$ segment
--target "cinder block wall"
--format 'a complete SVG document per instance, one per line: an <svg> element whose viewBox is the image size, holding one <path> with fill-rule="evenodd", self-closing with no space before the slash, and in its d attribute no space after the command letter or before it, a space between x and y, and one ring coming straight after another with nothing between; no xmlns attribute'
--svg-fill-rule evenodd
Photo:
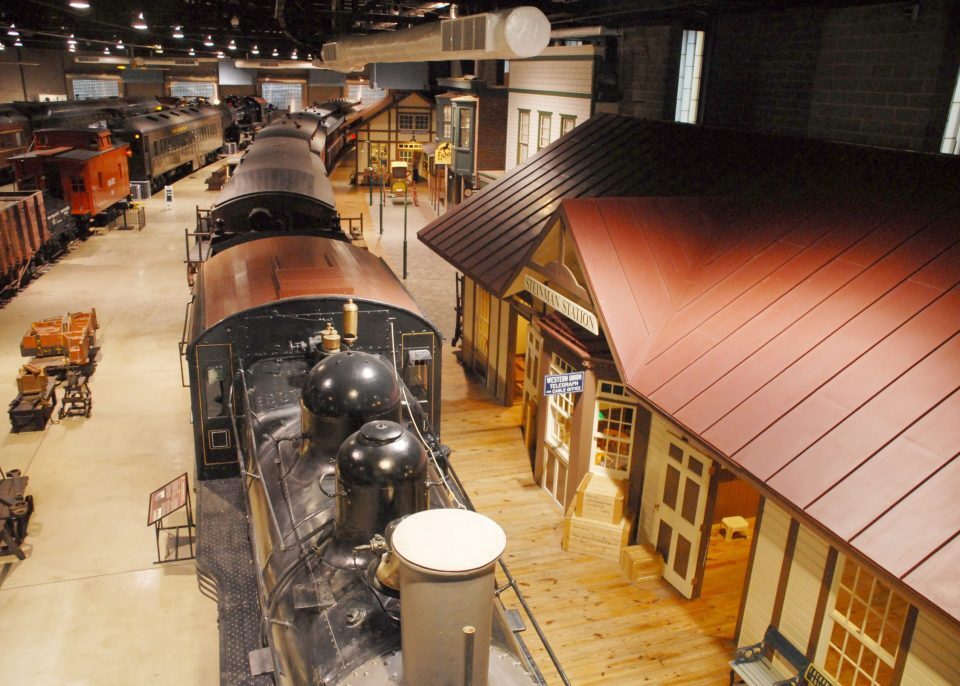
<svg viewBox="0 0 960 686"><path fill-rule="evenodd" d="M621 91L620 114L658 120L672 120L674 115L679 64L679 37L681 29L668 26L640 26L626 30L621 41L620 68L620 83Z"/></svg>
<svg viewBox="0 0 960 686"><path fill-rule="evenodd" d="M718 18L708 40L703 122L711 125L926 151L938 150L956 77L960 54L951 26L956 26L960 7L950 0L933 0L915 5L903 2L844 8L805 7L787 10L723 15Z"/></svg>

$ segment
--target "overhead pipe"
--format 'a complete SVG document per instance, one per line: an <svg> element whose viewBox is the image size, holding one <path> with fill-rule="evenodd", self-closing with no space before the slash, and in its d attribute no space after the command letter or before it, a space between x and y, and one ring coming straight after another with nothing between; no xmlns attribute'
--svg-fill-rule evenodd
<svg viewBox="0 0 960 686"><path fill-rule="evenodd" d="M600 37L606 37L621 36L622 30L597 25L595 26L584 27L552 30L549 37L554 40Z"/></svg>
<svg viewBox="0 0 960 686"><path fill-rule="evenodd" d="M361 71L367 63L389 63L480 59L515 59L535 56L548 46L550 38L550 22L540 9L525 6L437 22L399 31L349 38L324 44L321 51L322 66L341 72Z"/></svg>

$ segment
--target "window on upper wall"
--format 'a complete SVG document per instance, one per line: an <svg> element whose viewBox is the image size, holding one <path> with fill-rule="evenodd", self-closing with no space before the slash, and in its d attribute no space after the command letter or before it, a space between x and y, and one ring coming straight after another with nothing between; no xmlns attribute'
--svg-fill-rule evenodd
<svg viewBox="0 0 960 686"><path fill-rule="evenodd" d="M428 131L430 128L430 117L426 114L402 112L398 114L398 129L408 131Z"/></svg>
<svg viewBox="0 0 960 686"><path fill-rule="evenodd" d="M442 105L442 132L441 137L447 140L452 139L452 105Z"/></svg>
<svg viewBox="0 0 960 686"><path fill-rule="evenodd" d="M174 97L190 98L193 97L202 97L213 102L217 100L217 83L213 81L172 80L167 82L170 95Z"/></svg>
<svg viewBox="0 0 960 686"><path fill-rule="evenodd" d="M550 144L551 129L552 113L546 112L540 112L539 115L537 150L540 150Z"/></svg>
<svg viewBox="0 0 960 686"><path fill-rule="evenodd" d="M574 129L576 125L576 116L570 115L561 115L561 128L560 135L565 135Z"/></svg>
<svg viewBox="0 0 960 686"><path fill-rule="evenodd" d="M456 146L463 148L468 148L472 147L472 139L471 135L472 125L472 110L465 107L459 108L457 137Z"/></svg>
<svg viewBox="0 0 960 686"><path fill-rule="evenodd" d="M840 557L837 564L837 573L834 580L834 598L824 625L823 644L820 651L821 657L817 664L841 686L888 686L892 684L901 638L910 606L908 602L873 572L849 558Z"/></svg>
<svg viewBox="0 0 960 686"><path fill-rule="evenodd" d="M698 31L684 30L681 43L681 51L675 120L679 122L690 123L696 123L697 117L703 55L704 31Z"/></svg>
<svg viewBox="0 0 960 686"><path fill-rule="evenodd" d="M121 82L119 78L77 78L75 77L70 79L71 90L74 98L80 100L110 97L117 97L121 95Z"/></svg>
<svg viewBox="0 0 960 686"><path fill-rule="evenodd" d="M364 84L348 84L348 100L353 101L359 101L363 103L368 104L379 101L387 94L383 89L377 88Z"/></svg>
<svg viewBox="0 0 960 686"><path fill-rule="evenodd" d="M530 112L526 110L520 110L518 120L518 140L517 163L520 164L526 161L529 156L529 140L530 118Z"/></svg>
<svg viewBox="0 0 960 686"><path fill-rule="evenodd" d="M940 152L948 154L960 154L960 146L958 146L958 140L960 132L960 73L958 73L957 81L948 113L947 121L944 132Z"/></svg>
<svg viewBox="0 0 960 686"><path fill-rule="evenodd" d="M303 109L303 94L305 82L301 81L295 82L266 82L261 82L261 96L276 108L296 112Z"/></svg>

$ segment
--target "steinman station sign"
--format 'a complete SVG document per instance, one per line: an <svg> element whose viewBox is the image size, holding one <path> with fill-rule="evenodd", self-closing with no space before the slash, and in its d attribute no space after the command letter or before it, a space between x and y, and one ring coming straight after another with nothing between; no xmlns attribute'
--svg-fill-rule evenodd
<svg viewBox="0 0 960 686"><path fill-rule="evenodd" d="M534 296L595 335L599 335L599 328L596 315L533 278L525 274L524 281L524 288Z"/></svg>

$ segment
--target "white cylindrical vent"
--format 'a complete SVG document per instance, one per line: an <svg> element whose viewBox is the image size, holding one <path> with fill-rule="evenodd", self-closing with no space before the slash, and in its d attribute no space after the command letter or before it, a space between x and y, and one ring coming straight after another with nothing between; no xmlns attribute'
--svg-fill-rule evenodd
<svg viewBox="0 0 960 686"><path fill-rule="evenodd" d="M323 66L340 72L359 71L368 63L385 63L477 59L515 59L536 56L549 44L551 27L548 18L536 7L518 7L510 9L436 22L409 29L345 39L324 45L321 51Z"/></svg>
<svg viewBox="0 0 960 686"><path fill-rule="evenodd" d="M396 528L392 537L393 551L400 563L401 629L403 683L407 686L430 684L458 684L471 683L475 686L487 686L488 678L495 584L494 565L506 546L506 535L493 520L472 511L455 509L439 509L419 512L404 519Z"/></svg>

